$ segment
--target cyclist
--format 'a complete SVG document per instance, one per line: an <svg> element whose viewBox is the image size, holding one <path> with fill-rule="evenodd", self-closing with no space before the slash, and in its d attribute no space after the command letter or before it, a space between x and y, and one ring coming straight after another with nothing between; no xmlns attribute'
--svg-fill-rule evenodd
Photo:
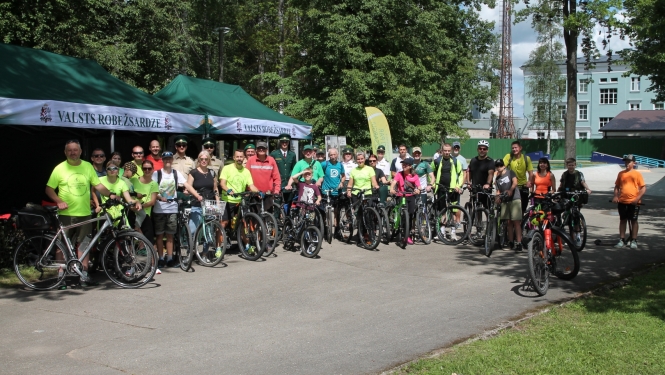
<svg viewBox="0 0 665 375"><path fill-rule="evenodd" d="M292 185L293 177L309 167L313 170L313 179L320 185L319 181L324 175L320 163L318 163L316 159L313 158L314 154L313 146L309 145L304 145L303 152L304 158L297 162L292 172L291 177L285 187L285 190L292 190ZM300 177L299 181L304 181L303 177Z"/></svg>
<svg viewBox="0 0 665 375"><path fill-rule="evenodd" d="M485 140L481 140L478 142L477 149L478 155L470 160L469 166L467 184L471 186L478 185L482 185L483 189L491 189L494 176L494 160L488 156L489 142ZM484 195L480 195L479 198L480 203L486 208L489 208L488 196Z"/></svg>
<svg viewBox="0 0 665 375"><path fill-rule="evenodd" d="M347 185L347 195L350 199L354 195L353 202L354 204L357 199L358 191L351 191L354 186L358 189L370 189L373 187L377 190L379 187L376 178L374 168L365 165L365 153L361 151L356 153L356 161L358 166L351 171L349 181ZM371 196L371 191L365 194L367 196Z"/></svg>
<svg viewBox="0 0 665 375"><path fill-rule="evenodd" d="M615 182L613 203L618 203L618 210L620 218L620 224L619 228L620 234L620 240L614 247L621 248L627 244L624 239L627 220L632 221L632 235L629 245L631 249L637 249L637 236L639 227L638 223L639 207L640 201L646 190L646 186L642 174L634 169L636 162L634 154L624 156L625 169L619 173Z"/></svg>
<svg viewBox="0 0 665 375"><path fill-rule="evenodd" d="M412 194L406 197L407 209L411 219L411 222L415 222L416 202L416 197L421 191L420 179L413 167L415 161L412 157L408 157L401 161L402 171L396 173L393 177L391 183L390 193L394 195L398 193L403 194ZM410 234L407 240L407 244L414 244Z"/></svg>
<svg viewBox="0 0 665 375"><path fill-rule="evenodd" d="M187 180L187 184L195 190L196 194L192 194L197 201L192 202L189 220L189 225L190 231L193 236L202 219L202 210L201 202L205 200L212 200L219 201L219 194L218 185L215 179L216 175L214 171L208 167L211 157L207 151L201 151L198 156L196 161L197 167L190 171ZM221 250L219 250L217 257L221 256Z"/></svg>
<svg viewBox="0 0 665 375"><path fill-rule="evenodd" d="M375 172L377 182L379 186L379 200L381 203L385 203L387 198L389 187L388 189L389 184L388 180L383 170L377 167L378 159L376 155L370 155L368 158L369 167L370 166L373 168Z"/></svg>
<svg viewBox="0 0 665 375"><path fill-rule="evenodd" d="M502 203L501 197L497 195L495 202L497 204L501 203L501 220L507 220L507 235L511 249L518 251L522 251L522 244L521 221L522 217L521 204L521 195L518 189L518 180L514 171L507 168L502 159L495 160L495 168L497 173L495 183L499 193L506 193Z"/></svg>
<svg viewBox="0 0 665 375"><path fill-rule="evenodd" d="M419 178L421 190L420 195L423 204L426 204L427 200L427 193L431 191L432 185L434 181L434 175L432 169L431 164L421 159L422 151L420 147L414 147L412 150L414 162L415 167L412 168Z"/></svg>
<svg viewBox="0 0 665 375"><path fill-rule="evenodd" d="M582 172L576 169L576 158L567 158L566 161L566 166L567 170L563 172L561 177L560 184L558 191L578 191L585 190L589 195L592 192L586 183L584 176Z"/></svg>
<svg viewBox="0 0 665 375"><path fill-rule="evenodd" d="M461 162L463 170L464 170L464 181L468 181L468 164L466 158L460 154L461 150L461 145L459 141L455 141L452 145L452 156L456 158Z"/></svg>
<svg viewBox="0 0 665 375"><path fill-rule="evenodd" d="M119 168L112 160L106 163L106 169L107 175L99 178L101 183L114 195L123 197L127 203L134 205L134 209L139 210L141 206L139 201L131 198L127 184L118 176L119 172ZM115 219L121 216L122 212L122 208L119 206L114 206L107 209L107 212ZM101 201L102 204L106 202L109 198L102 196ZM98 208L96 212L100 211Z"/></svg>
<svg viewBox="0 0 665 375"><path fill-rule="evenodd" d="M437 210L443 210L445 203L444 194L449 194L449 189L455 190L449 196L451 203L456 204L460 198L461 189L463 182L463 170L461 162L456 158L451 156L452 148L450 144L445 143L442 148L441 158L437 161L432 162L432 169L436 171L435 184L434 192L437 197ZM458 226L461 218L461 212L455 212L455 219ZM451 229L451 238L456 241L455 228Z"/></svg>
<svg viewBox="0 0 665 375"><path fill-rule="evenodd" d="M243 166L246 167L248 159L256 155L256 147L254 144L250 143L245 146L244 151L245 158L243 162Z"/></svg>
<svg viewBox="0 0 665 375"><path fill-rule="evenodd" d="M246 191L248 187L252 192L260 192L254 184L252 176L249 170L243 166L244 154L243 150L236 149L233 157L234 163L224 167L219 177L220 183L222 190L222 200L226 202L225 211L223 215L221 225L225 229L230 219L236 215L239 204L243 198L234 196L236 192L240 193Z"/></svg>
<svg viewBox="0 0 665 375"><path fill-rule="evenodd" d="M141 170L145 173L141 176L135 175L131 180L131 182L137 195L141 202L143 214L137 214L137 218L135 224L135 229L141 232L152 242L154 238L154 230L151 215L152 207L155 206L157 194L159 190L157 183L152 178L154 167L152 161L146 160L141 163ZM144 218L144 220L140 221L139 216Z"/></svg>
<svg viewBox="0 0 665 375"><path fill-rule="evenodd" d="M546 193L552 191L556 185L556 181L555 177L551 171L549 160L544 157L539 159L537 172L531 176L531 192L534 193L534 199L536 203L540 203L544 197Z"/></svg>
<svg viewBox="0 0 665 375"><path fill-rule="evenodd" d="M339 215L339 207L335 203L339 196L339 189L343 189L344 175L344 168L338 160L338 150L334 148L328 149L328 156L329 160L321 162L321 167L323 171L324 175L317 183L317 185L322 186L322 191L332 190L330 194L332 202L329 203L334 206L335 228L337 228L337 222Z"/></svg>
<svg viewBox="0 0 665 375"><path fill-rule="evenodd" d="M518 191L520 192L521 200L521 205L522 212L526 212L526 207L528 203L529 190L531 187L531 183L533 172L532 162L529 156L524 155L522 152L522 147L519 141L513 141L511 144L511 153L505 155L503 159L505 166L516 174L518 181Z"/></svg>

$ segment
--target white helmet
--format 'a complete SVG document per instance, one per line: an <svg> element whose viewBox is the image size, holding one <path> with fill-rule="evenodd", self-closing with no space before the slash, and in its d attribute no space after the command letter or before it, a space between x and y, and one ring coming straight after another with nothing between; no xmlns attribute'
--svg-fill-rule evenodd
<svg viewBox="0 0 665 375"><path fill-rule="evenodd" d="M485 140L481 140L478 142L478 146L485 146L489 148L489 142Z"/></svg>

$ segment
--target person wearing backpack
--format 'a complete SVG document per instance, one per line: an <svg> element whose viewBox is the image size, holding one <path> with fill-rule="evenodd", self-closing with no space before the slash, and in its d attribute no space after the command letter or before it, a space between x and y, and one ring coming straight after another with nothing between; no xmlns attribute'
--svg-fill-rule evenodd
<svg viewBox="0 0 665 375"><path fill-rule="evenodd" d="M505 155L503 159L506 168L513 171L517 177L518 183L517 187L520 193L522 212L525 212L528 204L529 190L532 184L531 183L533 176L533 169L532 162L529 156L527 156L522 153L522 147L519 141L513 141L511 144L511 153Z"/></svg>
<svg viewBox="0 0 665 375"><path fill-rule="evenodd" d="M339 197L339 191L343 188L345 179L345 170L343 165L338 159L339 156L337 148L330 148L328 151L328 156L329 160L320 162L320 165L325 175L317 181L316 185L321 187L320 190L323 195L327 190L331 190L331 204L334 208L335 230L335 236L339 235L337 225L340 209L336 202Z"/></svg>
<svg viewBox="0 0 665 375"><path fill-rule="evenodd" d="M558 191L578 191L585 190L589 194L591 194L591 191L585 181L584 176L582 172L576 169L576 158L567 158L566 161L566 166L567 170L563 172L561 177L560 184Z"/></svg>
<svg viewBox="0 0 665 375"><path fill-rule="evenodd" d="M442 157L437 161L432 163L432 170L436 171L435 176L435 180L434 193L437 198L437 210L442 210L445 206L444 194L449 194L449 199L452 204L456 204L460 199L461 188L464 182L464 172L461 162L451 155L452 149L451 144L445 143L442 148ZM458 226L461 216L461 212L456 212L456 220ZM454 228L451 232L452 240L456 239Z"/></svg>

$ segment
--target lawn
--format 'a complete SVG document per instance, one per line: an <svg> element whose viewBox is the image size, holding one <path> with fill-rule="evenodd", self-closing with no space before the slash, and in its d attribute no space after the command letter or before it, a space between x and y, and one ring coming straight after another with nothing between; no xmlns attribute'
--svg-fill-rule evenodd
<svg viewBox="0 0 665 375"><path fill-rule="evenodd" d="M397 374L455 374L459 375L480 374L665 374L665 267L660 267L647 274L636 276L628 285L560 306L554 306L549 311L486 340L478 340L455 346L437 358L420 360L397 370Z"/></svg>

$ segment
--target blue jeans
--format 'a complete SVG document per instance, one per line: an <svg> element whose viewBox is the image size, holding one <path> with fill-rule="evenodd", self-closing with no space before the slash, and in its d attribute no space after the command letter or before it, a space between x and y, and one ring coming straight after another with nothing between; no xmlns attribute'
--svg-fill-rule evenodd
<svg viewBox="0 0 665 375"><path fill-rule="evenodd" d="M202 208L200 207L191 207L191 209L189 217L189 223L188 223L190 231L192 236L195 236L195 232L197 227L199 226L202 221Z"/></svg>

